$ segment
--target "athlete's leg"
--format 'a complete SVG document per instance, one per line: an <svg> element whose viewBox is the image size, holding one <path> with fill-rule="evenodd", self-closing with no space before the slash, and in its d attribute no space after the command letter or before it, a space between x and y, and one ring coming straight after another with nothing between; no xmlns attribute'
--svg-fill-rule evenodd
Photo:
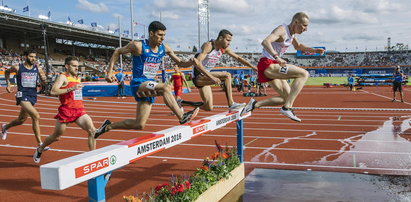
<svg viewBox="0 0 411 202"><path fill-rule="evenodd" d="M285 101L289 95L290 91L290 87L286 81L285 80L275 79L271 81L270 80L269 84L274 90L278 92L280 96L274 96L270 98L260 101L259 101L255 104L255 108L257 108L265 106L272 106L281 105L285 103Z"/></svg>
<svg viewBox="0 0 411 202"><path fill-rule="evenodd" d="M227 72L210 72L211 75L218 78L225 83L226 88L224 89L226 94L226 98L229 106L230 106L234 103L232 95L231 78L231 74ZM207 86L214 85L214 82L207 77L203 75L199 75L196 79L196 85L199 86Z"/></svg>
<svg viewBox="0 0 411 202"><path fill-rule="evenodd" d="M56 120L55 127L53 133L47 137L43 143L37 148L38 152L42 153L44 150L44 148L48 146L54 142L59 140L61 136L64 132L66 129L67 123L60 123L59 120Z"/></svg>
<svg viewBox="0 0 411 202"><path fill-rule="evenodd" d="M29 115L25 110L21 109L21 110L18 117L17 118L13 120L9 123L5 125L5 130L7 130L15 126L17 126L23 124L27 119Z"/></svg>
<svg viewBox="0 0 411 202"><path fill-rule="evenodd" d="M136 119L128 119L118 122L116 122L112 123L106 127L106 132L107 132L112 129L128 129L143 130L150 114L151 108L152 108L152 104L150 102L146 102L142 101L137 103L136 112Z"/></svg>
<svg viewBox="0 0 411 202"><path fill-rule="evenodd" d="M305 70L301 68L294 65L289 64L288 63L286 67L282 67L278 64L271 64L264 72L264 73L267 78L274 79L294 79L294 80L291 86L290 93L286 100L285 99L284 107L287 108L292 108L295 99L300 92L303 87L309 76L308 72Z"/></svg>
<svg viewBox="0 0 411 202"><path fill-rule="evenodd" d="M41 138L39 120L40 120L40 116L38 112L30 102L26 101L21 101L20 104L23 110L31 117L32 121L32 128L35 135L36 140L38 144L41 144L42 142Z"/></svg>
<svg viewBox="0 0 411 202"><path fill-rule="evenodd" d="M75 123L88 133L88 144L89 150L95 150L96 148L96 141L94 137L96 129L90 116L86 114L84 114L75 121Z"/></svg>
<svg viewBox="0 0 411 202"><path fill-rule="evenodd" d="M178 118L180 121L183 117L183 113L180 109L178 105L171 92L171 90L169 86L161 83L157 83L150 81L146 81L141 84L137 91L137 95L140 97L144 97L159 96L159 95L163 96L163 99L165 103L170 109Z"/></svg>
<svg viewBox="0 0 411 202"><path fill-rule="evenodd" d="M213 99L212 90L210 86L204 86L201 88L199 88L199 92L202 100L204 104L200 108L206 111L212 111L213 109Z"/></svg>

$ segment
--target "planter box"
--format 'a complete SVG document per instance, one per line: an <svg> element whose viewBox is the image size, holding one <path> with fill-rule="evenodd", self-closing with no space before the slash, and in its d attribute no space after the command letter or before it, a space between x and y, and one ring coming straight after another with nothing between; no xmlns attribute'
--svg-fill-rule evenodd
<svg viewBox="0 0 411 202"><path fill-rule="evenodd" d="M245 175L244 164L242 163L236 168L232 171L231 170L231 175L229 179L222 179L216 184L212 186L203 193L197 198L196 202L212 202L221 200L224 196L232 190L238 183L244 179Z"/></svg>

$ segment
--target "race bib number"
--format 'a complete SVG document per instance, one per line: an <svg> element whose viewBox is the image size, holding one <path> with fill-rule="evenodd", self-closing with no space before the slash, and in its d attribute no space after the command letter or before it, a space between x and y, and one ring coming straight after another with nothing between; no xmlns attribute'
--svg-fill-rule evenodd
<svg viewBox="0 0 411 202"><path fill-rule="evenodd" d="M31 72L22 72L21 77L21 81L22 87L31 88L35 88L37 83L37 73Z"/></svg>
<svg viewBox="0 0 411 202"><path fill-rule="evenodd" d="M155 90L155 88L158 84L158 83L151 81L148 83L147 82L146 88L150 90Z"/></svg>
<svg viewBox="0 0 411 202"><path fill-rule="evenodd" d="M279 73L283 74L287 74L288 72L288 66L282 66L281 68L280 66Z"/></svg>
<svg viewBox="0 0 411 202"><path fill-rule="evenodd" d="M74 100L83 100L82 93L82 89L78 89L73 91L74 96Z"/></svg>
<svg viewBox="0 0 411 202"><path fill-rule="evenodd" d="M22 92L21 91L17 91L16 96L17 98L21 98L22 96Z"/></svg>
<svg viewBox="0 0 411 202"><path fill-rule="evenodd" d="M154 79L155 75L156 77L157 72L159 69L161 63L153 63L145 62L144 65L143 75L150 79Z"/></svg>

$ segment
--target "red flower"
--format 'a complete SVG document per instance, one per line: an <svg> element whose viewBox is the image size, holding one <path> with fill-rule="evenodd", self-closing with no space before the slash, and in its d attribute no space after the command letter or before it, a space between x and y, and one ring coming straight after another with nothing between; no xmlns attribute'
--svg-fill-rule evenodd
<svg viewBox="0 0 411 202"><path fill-rule="evenodd" d="M156 193L162 189L164 187L169 185L166 183L164 184L160 184L155 187L155 191Z"/></svg>
<svg viewBox="0 0 411 202"><path fill-rule="evenodd" d="M172 195L175 195L177 191L176 187L173 186L171 192Z"/></svg>
<svg viewBox="0 0 411 202"><path fill-rule="evenodd" d="M203 170L208 171L209 169L209 167L205 165L202 167Z"/></svg>
<svg viewBox="0 0 411 202"><path fill-rule="evenodd" d="M191 187L191 185L189 181L187 179L185 182L186 189L190 189Z"/></svg>
<svg viewBox="0 0 411 202"><path fill-rule="evenodd" d="M184 192L184 185L182 184L178 184L176 188L177 192Z"/></svg>
<svg viewBox="0 0 411 202"><path fill-rule="evenodd" d="M223 153L222 155L223 159L225 159L229 157L230 156L226 153Z"/></svg>

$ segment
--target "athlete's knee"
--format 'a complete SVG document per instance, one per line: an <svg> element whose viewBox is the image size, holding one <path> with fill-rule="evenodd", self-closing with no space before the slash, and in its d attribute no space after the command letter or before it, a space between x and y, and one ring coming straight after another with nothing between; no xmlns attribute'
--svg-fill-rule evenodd
<svg viewBox="0 0 411 202"><path fill-rule="evenodd" d="M301 74L303 78L308 79L310 75L309 74L307 70L303 69L303 71L301 71Z"/></svg>
<svg viewBox="0 0 411 202"><path fill-rule="evenodd" d="M136 122L131 125L132 129L137 130L143 130L145 128L145 124L141 124L141 123Z"/></svg>
<svg viewBox="0 0 411 202"><path fill-rule="evenodd" d="M19 117L19 119L18 117L16 121L18 125L20 125L24 123L27 119L27 117Z"/></svg>
<svg viewBox="0 0 411 202"><path fill-rule="evenodd" d="M35 113L31 115L31 117L33 121L39 121L40 119L40 114L39 113Z"/></svg>
<svg viewBox="0 0 411 202"><path fill-rule="evenodd" d="M97 130L93 127L91 128L90 128L86 130L89 136L95 137L94 136L94 135L96 131Z"/></svg>

